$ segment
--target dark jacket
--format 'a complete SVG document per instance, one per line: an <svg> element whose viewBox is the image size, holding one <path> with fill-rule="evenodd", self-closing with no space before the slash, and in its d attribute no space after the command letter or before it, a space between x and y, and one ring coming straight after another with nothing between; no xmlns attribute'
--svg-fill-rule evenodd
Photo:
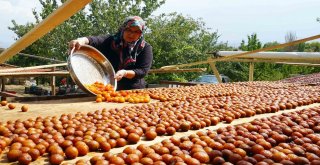
<svg viewBox="0 0 320 165"><path fill-rule="evenodd" d="M121 90L138 89L145 88L146 84L146 83L143 78L146 76L151 67L153 58L152 47L151 45L146 42L144 47L141 53L137 56L135 64L122 69L129 70L133 70L135 73L135 77L131 79L123 78L117 83L117 90ZM107 35L105 36L93 36L87 37L89 40L89 44L99 50L111 63L112 64L115 71L116 73L119 69L120 61L120 57L118 53L113 50L111 46L114 39L113 36Z"/></svg>

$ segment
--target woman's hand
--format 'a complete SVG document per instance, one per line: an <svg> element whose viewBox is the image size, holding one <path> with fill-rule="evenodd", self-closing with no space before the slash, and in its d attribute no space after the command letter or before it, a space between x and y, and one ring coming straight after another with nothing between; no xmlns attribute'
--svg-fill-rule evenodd
<svg viewBox="0 0 320 165"><path fill-rule="evenodd" d="M80 38L73 40L68 43L69 45L69 54L71 53L72 49L74 49L73 51L79 50L82 45L85 45L89 43L89 42L88 38L84 37L83 37L81 38Z"/></svg>
<svg viewBox="0 0 320 165"><path fill-rule="evenodd" d="M124 77L126 77L127 73L127 71L125 70L120 70L115 74L115 78L118 82L119 81Z"/></svg>

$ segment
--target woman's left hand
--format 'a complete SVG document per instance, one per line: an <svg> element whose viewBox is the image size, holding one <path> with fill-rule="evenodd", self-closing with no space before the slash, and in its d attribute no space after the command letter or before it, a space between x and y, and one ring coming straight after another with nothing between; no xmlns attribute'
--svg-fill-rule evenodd
<svg viewBox="0 0 320 165"><path fill-rule="evenodd" d="M120 70L115 74L115 78L118 82L119 81L124 77L126 77L127 73L127 71L125 70Z"/></svg>

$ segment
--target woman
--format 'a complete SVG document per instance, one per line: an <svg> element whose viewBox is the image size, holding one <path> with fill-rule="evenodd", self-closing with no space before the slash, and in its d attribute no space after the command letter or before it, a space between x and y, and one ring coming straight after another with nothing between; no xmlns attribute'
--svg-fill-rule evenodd
<svg viewBox="0 0 320 165"><path fill-rule="evenodd" d="M151 68L152 61L153 59L152 46L144 40L144 35L146 28L145 22L138 16L132 16L126 18L124 22L115 35L96 36L84 37L73 40L69 42L69 49L75 48L77 50L83 45L87 44L92 46L99 50L103 54L108 58L116 72L115 78L118 80L117 90L121 90L138 89L145 88L146 83L143 79Z"/></svg>

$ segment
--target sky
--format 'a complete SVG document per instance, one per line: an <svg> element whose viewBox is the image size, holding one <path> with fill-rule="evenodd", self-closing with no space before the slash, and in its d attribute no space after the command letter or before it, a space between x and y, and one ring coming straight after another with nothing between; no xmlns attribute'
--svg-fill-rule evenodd
<svg viewBox="0 0 320 165"><path fill-rule="evenodd" d="M320 15L320 0L166 0L166 3L153 13L153 15L158 15L161 13L167 13L176 12L197 19L202 19L208 29L213 32L217 31L219 35L219 42L227 42L231 46L238 47L242 40L246 40L248 35L256 33L259 40L263 43L277 41L281 43L285 43L285 35L290 32L295 33L298 39L300 39L320 34L320 22L315 21ZM15 20L19 24L24 24L28 22L34 22L35 20L32 14L32 9L40 10L40 5L39 0L0 0L0 48L7 48L14 43L15 34L10 30L8 30L8 26L12 26L11 20Z"/></svg>

